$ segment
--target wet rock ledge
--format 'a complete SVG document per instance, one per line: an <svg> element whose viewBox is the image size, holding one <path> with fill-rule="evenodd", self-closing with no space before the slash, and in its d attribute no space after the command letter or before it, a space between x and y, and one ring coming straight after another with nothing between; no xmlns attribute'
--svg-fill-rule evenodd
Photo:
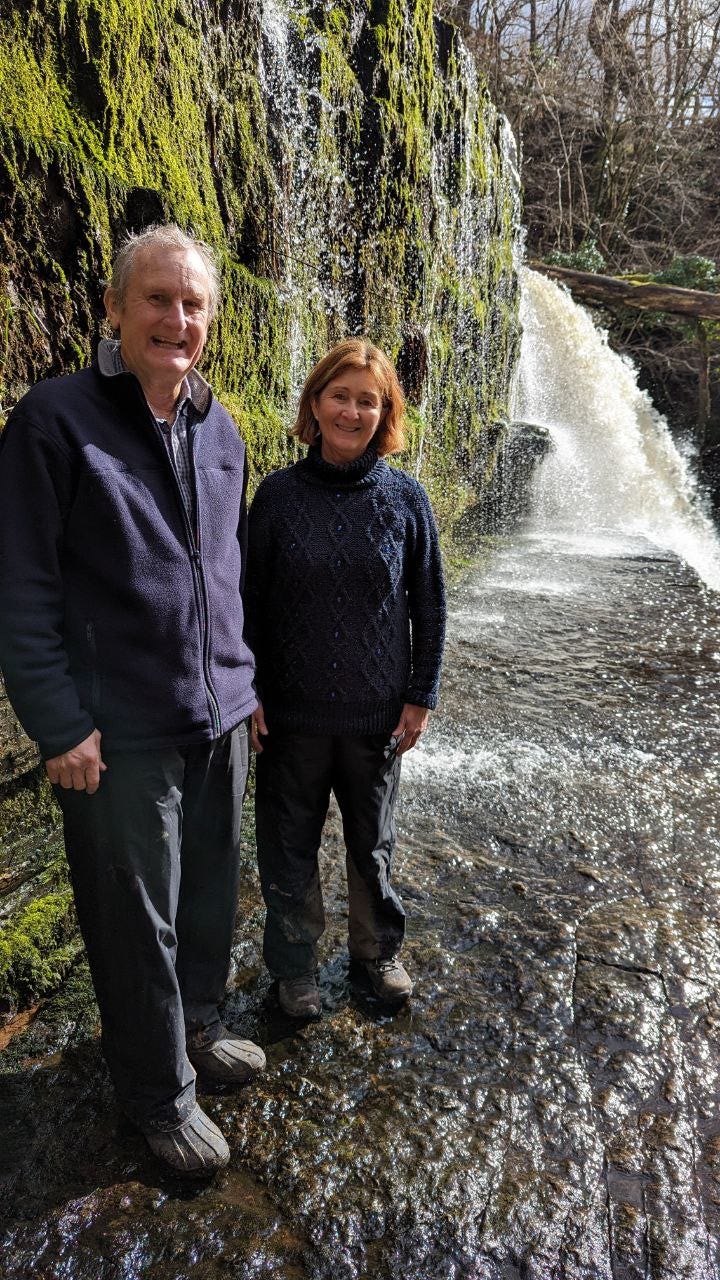
<svg viewBox="0 0 720 1280"><path fill-rule="evenodd" d="M441 714L405 773L396 881L411 918L405 954L418 986L409 1007L393 1015L349 983L346 944L345 890L337 817L326 828L322 866L328 921L322 954L323 1020L299 1029L281 1018L259 956L262 920L249 832L226 1021L267 1048L268 1074L244 1093L203 1095L203 1103L229 1136L232 1164L211 1184L194 1189L162 1175L140 1138L120 1121L99 1052L96 1015L81 957L74 959L58 992L14 1016L0 1058L0 1268L4 1280L533 1280L716 1280L720 1273L720 866L717 834L720 691L720 604L688 570L661 556L562 559L563 568L527 541L474 572L455 595Z"/></svg>
<svg viewBox="0 0 720 1280"><path fill-rule="evenodd" d="M122 1126L100 1056L84 964L78 963L59 995L39 1007L4 1052L0 1099L3 1275L9 1280L89 1280L281 1277L285 1280L486 1280L654 1277L708 1279L719 1274L720 1130L717 1113L718 941L702 907L697 866L690 859L683 874L689 893L680 914L629 897L613 904L579 849L554 850L557 876L546 867L529 870L519 846L500 859L481 843L468 853L438 828L404 850L399 883L414 920L406 953L419 987L409 1007L393 1016L348 982L338 833L332 823L325 839L324 880L330 925L323 950L323 1022L295 1030L278 1012L258 955L261 915L253 871L246 871L227 1020L239 1033L257 1038L268 1048L268 1076L245 1093L205 1095L202 1102L230 1137L232 1165L210 1185L192 1189L160 1174L139 1137Z"/></svg>

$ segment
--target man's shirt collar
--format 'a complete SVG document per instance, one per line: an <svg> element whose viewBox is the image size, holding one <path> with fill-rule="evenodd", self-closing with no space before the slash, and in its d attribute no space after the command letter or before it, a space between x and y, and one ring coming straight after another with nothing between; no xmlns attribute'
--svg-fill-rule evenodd
<svg viewBox="0 0 720 1280"><path fill-rule="evenodd" d="M177 404L178 409L188 398L198 413L202 415L207 411L212 393L209 385L196 370L192 368L183 380ZM98 349L98 366L103 376L112 377L128 371L122 359L119 340L101 339Z"/></svg>

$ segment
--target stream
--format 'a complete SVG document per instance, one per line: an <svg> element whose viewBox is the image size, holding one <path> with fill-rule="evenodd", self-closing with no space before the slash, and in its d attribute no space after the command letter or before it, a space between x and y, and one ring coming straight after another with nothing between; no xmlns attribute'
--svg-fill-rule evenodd
<svg viewBox="0 0 720 1280"><path fill-rule="evenodd" d="M259 954L262 916L255 875L248 857L226 1021L267 1048L268 1074L245 1092L203 1095L203 1104L229 1137L232 1162L212 1183L191 1188L158 1172L140 1137L122 1125L99 1053L95 1014L81 963L59 994L31 1013L6 1050L0 1078L2 1273L8 1280L251 1280L715 1280L720 1273L720 834L720 606L717 539L695 500L687 469L649 408L636 405L632 432L607 429L598 461L596 413L618 420L635 383L586 353L576 331L562 364L568 388L549 402L542 348L553 362L577 308L528 280L519 415L544 422L557 444L538 476L532 514L514 535L481 540L474 562L452 593L443 704L420 748L405 757L396 882L410 918L404 958L418 985L409 1006L394 1015L348 982L344 876L337 814L327 822L321 862L329 925L322 944L323 1019L297 1029L279 1011ZM575 355L612 382L579 407L569 401ZM569 445L567 415L577 424Z"/></svg>

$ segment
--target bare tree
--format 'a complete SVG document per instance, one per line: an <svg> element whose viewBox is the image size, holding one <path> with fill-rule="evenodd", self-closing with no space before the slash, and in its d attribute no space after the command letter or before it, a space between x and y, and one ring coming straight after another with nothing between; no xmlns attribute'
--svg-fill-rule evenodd
<svg viewBox="0 0 720 1280"><path fill-rule="evenodd" d="M461 26L498 105L506 112L521 139L525 160L525 205L532 249L539 254L555 248L570 252L592 237L611 268L655 269L676 255L694 253L716 258L720 252L720 207L717 174L717 124L720 113L720 4L709 0L446 0L446 12Z"/></svg>

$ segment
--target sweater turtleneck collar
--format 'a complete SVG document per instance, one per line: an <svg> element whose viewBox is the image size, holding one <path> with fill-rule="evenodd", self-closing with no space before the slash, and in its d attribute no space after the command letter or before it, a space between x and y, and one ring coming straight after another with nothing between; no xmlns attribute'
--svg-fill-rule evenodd
<svg viewBox="0 0 720 1280"><path fill-rule="evenodd" d="M378 453L371 443L360 457L350 462L337 465L329 463L322 458L320 441L309 446L307 455L299 463L300 467L317 479L331 485L351 485L364 481L378 462Z"/></svg>

